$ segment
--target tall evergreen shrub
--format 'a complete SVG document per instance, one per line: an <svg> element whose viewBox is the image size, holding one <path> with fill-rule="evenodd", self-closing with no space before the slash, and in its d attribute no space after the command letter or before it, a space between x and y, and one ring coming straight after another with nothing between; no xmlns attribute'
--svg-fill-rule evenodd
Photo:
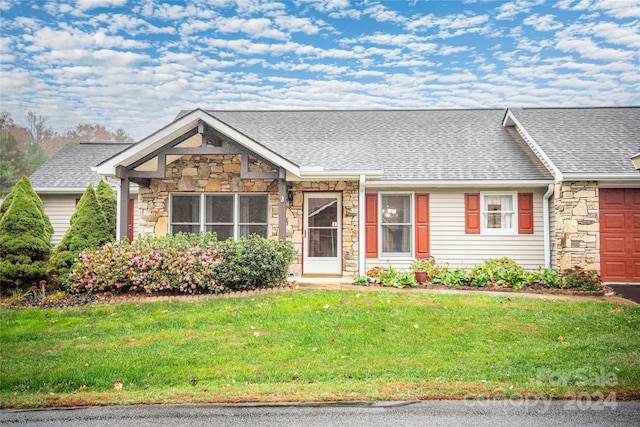
<svg viewBox="0 0 640 427"><path fill-rule="evenodd" d="M15 185L12 190L3 201L0 207L0 221L9 208L15 196L15 192L19 189L25 192L26 195L33 200L42 216L45 223L45 229L50 238L54 231L53 227L48 217L45 213L42 201L34 190L28 177L26 176L22 176Z"/></svg>
<svg viewBox="0 0 640 427"><path fill-rule="evenodd" d="M12 189L12 199L0 222L0 285L4 289L11 287L20 287L24 289L38 284L38 282L46 277L47 262L51 252L50 234L47 229L47 223L36 201L20 187Z"/></svg>
<svg viewBox="0 0 640 427"><path fill-rule="evenodd" d="M69 228L56 248L51 258L48 273L50 281L55 285L64 284L73 264L83 250L96 249L113 240L112 236L92 185L90 183L78 204L74 213L71 218Z"/></svg>
<svg viewBox="0 0 640 427"><path fill-rule="evenodd" d="M104 181L101 180L96 189L96 196L107 221L108 226L113 238L116 239L116 227L117 205L117 197L111 186Z"/></svg>

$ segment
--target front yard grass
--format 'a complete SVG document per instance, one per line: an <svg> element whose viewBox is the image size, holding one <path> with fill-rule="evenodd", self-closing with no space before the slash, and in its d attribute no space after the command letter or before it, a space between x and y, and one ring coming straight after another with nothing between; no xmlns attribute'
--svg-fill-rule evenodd
<svg viewBox="0 0 640 427"><path fill-rule="evenodd" d="M618 399L640 399L640 307L594 302L560 301L504 296L398 293L381 290L355 291L296 291L233 299L92 305L61 310L26 309L1 311L0 346L0 406L6 407L62 406L178 402L215 402L367 400L452 399L525 396L565 398L584 393Z"/></svg>

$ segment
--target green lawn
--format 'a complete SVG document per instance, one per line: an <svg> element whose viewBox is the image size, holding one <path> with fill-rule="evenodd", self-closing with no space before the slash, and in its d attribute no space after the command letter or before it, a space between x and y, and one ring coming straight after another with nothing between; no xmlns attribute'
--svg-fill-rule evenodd
<svg viewBox="0 0 640 427"><path fill-rule="evenodd" d="M506 296L435 294L366 290L285 292L238 299L218 299L196 302L128 303L79 307L65 310L1 310L0 346L0 405L4 407L170 402L298 401L460 398L472 396L550 396L561 398L578 392L614 394L617 399L640 399L640 307L592 302L573 302Z"/></svg>

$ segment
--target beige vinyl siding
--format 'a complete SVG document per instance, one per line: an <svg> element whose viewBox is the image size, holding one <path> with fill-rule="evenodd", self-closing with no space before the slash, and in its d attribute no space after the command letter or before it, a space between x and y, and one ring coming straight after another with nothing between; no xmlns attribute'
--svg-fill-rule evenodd
<svg viewBox="0 0 640 427"><path fill-rule="evenodd" d="M52 237L52 243L54 247L61 241L65 233L68 229L71 216L75 210L76 202L82 195L82 193L76 194L40 194L40 197L43 203L45 213L48 215L54 229L54 233Z"/></svg>
<svg viewBox="0 0 640 427"><path fill-rule="evenodd" d="M71 217L75 210L76 204L76 200L80 198L83 193L75 194L39 194L43 203L44 209L50 220L54 229L54 233L52 237L52 243L54 247L61 241L70 224ZM139 235L139 226L137 220L139 216L137 206L138 202L136 196L133 196L134 202L134 238Z"/></svg>
<svg viewBox="0 0 640 427"><path fill-rule="evenodd" d="M451 268L469 268L490 258L511 257L528 270L534 270L538 267L544 265L544 249L542 203L543 189L519 189L517 192L534 194L534 234L499 235L471 234L465 234L465 205L464 194L471 192L482 192L484 189L463 190L439 189L435 190L419 189L416 193L430 193L430 252L437 262L448 262ZM377 266L385 266L390 263L397 268L407 268L411 265L412 259L377 259L369 258L365 261L367 269ZM493 187L490 191L500 191ZM512 188L504 191L514 191Z"/></svg>
<svg viewBox="0 0 640 427"><path fill-rule="evenodd" d="M531 270L544 265L544 249L542 203L542 192L538 190L521 190L517 192L534 192L534 234L499 235L471 234L465 234L465 213L464 192L432 192L430 208L431 218L431 255L438 261L448 262L452 266L465 268L473 266L491 258L499 258L505 256L512 258L526 269Z"/></svg>

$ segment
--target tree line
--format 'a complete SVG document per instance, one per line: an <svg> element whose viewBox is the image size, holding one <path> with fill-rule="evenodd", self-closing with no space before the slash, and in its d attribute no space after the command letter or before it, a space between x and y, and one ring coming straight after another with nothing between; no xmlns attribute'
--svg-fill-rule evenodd
<svg viewBox="0 0 640 427"><path fill-rule="evenodd" d="M29 111L25 117L27 125L22 126L16 123L9 112L0 112L0 198L6 196L22 176L29 176L50 158L54 154L70 142L134 142L126 131L120 128L112 132L107 130L104 126L97 124L80 124L63 134L59 134L48 125L48 117Z"/></svg>

